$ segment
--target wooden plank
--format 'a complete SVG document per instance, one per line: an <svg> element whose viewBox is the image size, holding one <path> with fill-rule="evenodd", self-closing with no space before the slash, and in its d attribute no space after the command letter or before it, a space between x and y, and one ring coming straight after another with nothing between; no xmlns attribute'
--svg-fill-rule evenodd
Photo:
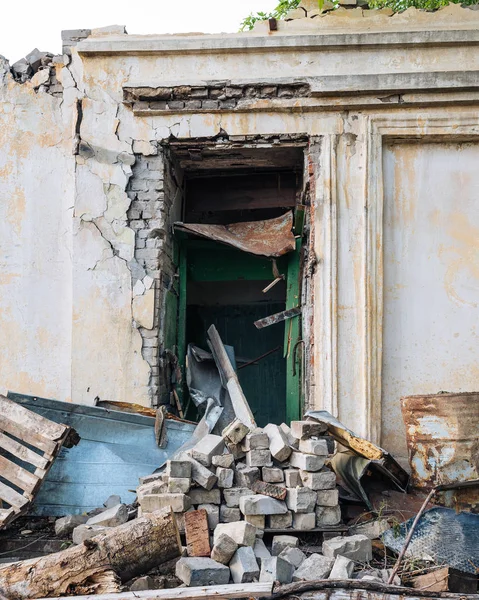
<svg viewBox="0 0 479 600"><path fill-rule="evenodd" d="M44 438L55 441L59 440L64 434L66 429L64 425L53 422L29 410L10 400L4 396L0 394L0 413L24 429L40 434Z"/></svg>
<svg viewBox="0 0 479 600"><path fill-rule="evenodd" d="M52 441L45 438L40 434L29 430L8 419L4 415L0 415L0 431L6 432L27 443L38 448L47 454L52 455L55 451L57 447L57 442Z"/></svg>
<svg viewBox="0 0 479 600"><path fill-rule="evenodd" d="M258 320L254 322L256 328L260 329L282 322L286 320L291 319L301 314L301 307L295 307Z"/></svg>
<svg viewBox="0 0 479 600"><path fill-rule="evenodd" d="M2 433L0 433L0 448L2 448L22 461L33 465L38 468L45 469L48 464L48 460L44 457Z"/></svg>
<svg viewBox="0 0 479 600"><path fill-rule="evenodd" d="M19 509L23 507L31 501L17 492L0 481L0 498L9 504L16 509Z"/></svg>
<svg viewBox="0 0 479 600"><path fill-rule="evenodd" d="M273 582L267 583L232 584L213 586L177 588L171 589L153 590L92 595L76 596L68 596L73 600L133 600L137 599L146 600L204 600L224 598L227 599L256 597L254 598L268 597L272 594ZM65 597L53 597L48 600L65 600Z"/></svg>
<svg viewBox="0 0 479 600"><path fill-rule="evenodd" d="M31 495L38 486L39 484L39 478L22 467L12 462L3 456L0 455L0 473L2 477Z"/></svg>

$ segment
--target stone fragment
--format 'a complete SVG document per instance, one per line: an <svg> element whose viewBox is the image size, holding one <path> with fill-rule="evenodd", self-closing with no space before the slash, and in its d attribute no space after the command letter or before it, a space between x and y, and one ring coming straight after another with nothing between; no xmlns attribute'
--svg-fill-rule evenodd
<svg viewBox="0 0 479 600"><path fill-rule="evenodd" d="M225 585L229 583L230 571L228 567L210 558L204 557L181 557L176 564L176 576L188 586L191 587L204 586Z"/></svg>
<svg viewBox="0 0 479 600"><path fill-rule="evenodd" d="M334 489L336 486L336 476L334 472L327 470L312 473L307 470L301 470L301 476L304 486L309 488L313 490L325 490Z"/></svg>
<svg viewBox="0 0 479 600"><path fill-rule="evenodd" d="M310 454L306 454L299 452L295 451L291 453L290 461L290 465L304 471L318 471L324 467L326 457L321 456L317 456ZM304 485L304 478L303 483Z"/></svg>
<svg viewBox="0 0 479 600"><path fill-rule="evenodd" d="M55 534L60 537L68 536L72 533L75 528L86 523L89 518L87 515L69 515L60 518L55 521Z"/></svg>
<svg viewBox="0 0 479 600"><path fill-rule="evenodd" d="M211 490L217 481L217 477L210 470L195 459L187 454L183 454L182 456L187 456L191 465L191 478L200 486L207 490Z"/></svg>
<svg viewBox="0 0 479 600"><path fill-rule="evenodd" d="M244 450L248 451L255 449L269 449L269 439L267 435L263 430L259 429L255 429L246 436L243 444Z"/></svg>
<svg viewBox="0 0 479 600"><path fill-rule="evenodd" d="M314 529L316 525L316 512L311 512L309 513L299 513L293 514L293 528L299 530L305 531Z"/></svg>
<svg viewBox="0 0 479 600"><path fill-rule="evenodd" d="M272 529L286 529L292 527L292 512L288 510L285 514L279 515L269 515L269 527Z"/></svg>
<svg viewBox="0 0 479 600"><path fill-rule="evenodd" d="M241 513L239 508L232 508L224 505L220 505L220 514L219 512L220 523L228 523L237 521L241 520Z"/></svg>
<svg viewBox="0 0 479 600"><path fill-rule="evenodd" d="M298 449L299 445L299 440L292 435L291 429L287 424L283 423L279 426L279 427L287 437L289 445L294 449Z"/></svg>
<svg viewBox="0 0 479 600"><path fill-rule="evenodd" d="M256 538L256 528L252 525L244 521L240 521L232 523L220 523L216 528L214 532L214 544L216 541L217 537L223 533L227 534L230 537L240 546L253 546Z"/></svg>
<svg viewBox="0 0 479 600"><path fill-rule="evenodd" d="M254 449L246 452L246 460L247 466L252 467L259 467L270 466L272 465L271 456L270 450L266 449Z"/></svg>
<svg viewBox="0 0 479 600"><path fill-rule="evenodd" d="M216 455L212 457L212 465L217 467L230 468L233 466L234 462L234 456L229 453L228 453L220 455Z"/></svg>
<svg viewBox="0 0 479 600"><path fill-rule="evenodd" d="M316 439L311 438L307 439L303 439L299 441L299 451L303 453L316 455L321 456L327 456L329 453L327 441L324 439Z"/></svg>
<svg viewBox="0 0 479 600"><path fill-rule="evenodd" d="M284 473L282 469L274 467L263 467L262 472L262 478L264 482L269 483L279 483L284 482Z"/></svg>
<svg viewBox="0 0 479 600"><path fill-rule="evenodd" d="M263 529L264 531L265 525L265 516L263 515L244 515L244 517L245 521L256 527L258 529Z"/></svg>
<svg viewBox="0 0 479 600"><path fill-rule="evenodd" d="M36 48L26 55L26 60L32 68L35 73L42 64L42 60L46 58L47 56L52 57L53 55L49 53L42 52L37 48Z"/></svg>
<svg viewBox="0 0 479 600"><path fill-rule="evenodd" d="M132 591L142 591L151 590L155 589L155 583L152 577L148 576L144 576L137 579L130 585L129 590Z"/></svg>
<svg viewBox="0 0 479 600"><path fill-rule="evenodd" d="M250 583L256 580L259 576L259 567L252 547L248 546L249 547L241 547L236 551L231 560L229 565L233 582L237 584L244 583Z"/></svg>
<svg viewBox="0 0 479 600"><path fill-rule="evenodd" d="M338 489L327 489L325 490L319 490L317 493L317 505L325 507L326 506L330 507L338 505L339 499L339 493ZM378 535L373 537L380 537ZM360 533L359 531L356 533Z"/></svg>
<svg viewBox="0 0 479 600"><path fill-rule="evenodd" d="M269 424L264 429L264 431L268 436L270 444L269 448L273 457L280 462L286 461L289 457L292 451L288 441L287 437L277 425Z"/></svg>
<svg viewBox="0 0 479 600"><path fill-rule="evenodd" d="M278 535L273 537L272 544L272 551L271 549L272 556L277 556L286 548L296 548L299 546L299 542L298 538L293 536L287 535Z"/></svg>
<svg viewBox="0 0 479 600"><path fill-rule="evenodd" d="M209 434L201 439L192 450L191 453L192 458L196 460L204 466L207 467L211 466L212 457L223 454L225 447L223 438L217 435Z"/></svg>
<svg viewBox="0 0 479 600"><path fill-rule="evenodd" d="M327 426L321 423L312 421L291 421L291 432L294 437L301 440L306 439L313 437L318 437L327 431Z"/></svg>
<svg viewBox="0 0 479 600"><path fill-rule="evenodd" d="M50 78L50 68L43 68L36 72L31 79L32 86L35 88L39 88L41 86L45 85L49 82Z"/></svg>
<svg viewBox="0 0 479 600"><path fill-rule="evenodd" d="M109 509L107 509L99 514L88 519L86 523L88 525L100 525L106 527L115 527L126 523L128 519L128 510L127 506L123 504L119 504Z"/></svg>
<svg viewBox="0 0 479 600"><path fill-rule="evenodd" d="M191 507L191 501L189 496L181 493L167 493L163 494L147 495L141 499L140 505L144 514L153 512L170 506L174 513L179 513L184 512ZM92 524L89 520L88 524ZM95 523L98 524L105 524L103 523Z"/></svg>
<svg viewBox="0 0 479 600"><path fill-rule="evenodd" d="M202 488L195 488L190 490L188 494L190 498L193 505L206 504L221 504L221 494L220 490L216 488L210 490L206 490Z"/></svg>
<svg viewBox="0 0 479 600"><path fill-rule="evenodd" d="M13 64L11 68L14 76L17 81L23 82L27 81L29 77L34 73L30 65L25 58L23 58Z"/></svg>
<svg viewBox="0 0 479 600"><path fill-rule="evenodd" d="M232 454L235 460L240 460L240 459L245 457L246 453L243 448L241 443L235 444L232 443L225 440L225 444L228 451L228 452Z"/></svg>
<svg viewBox="0 0 479 600"><path fill-rule="evenodd" d="M242 442L242 441L250 431L248 427L242 423L239 419L236 419L226 427L222 432L222 437L232 444L238 444Z"/></svg>
<svg viewBox="0 0 479 600"><path fill-rule="evenodd" d="M310 513L314 511L316 505L317 495L314 491L307 488L295 488L289 489L287 491L286 501L287 507L295 513Z"/></svg>
<svg viewBox="0 0 479 600"><path fill-rule="evenodd" d="M346 557L356 562L365 563L369 562L372 558L372 545L371 541L367 536L358 534L358 535L344 537L338 536L323 542L322 549L324 556L334 558L339 555Z"/></svg>
<svg viewBox="0 0 479 600"><path fill-rule="evenodd" d="M286 487L278 486L270 483L266 483L263 481L259 480L255 481L251 487L252 491L258 494L266 495L279 500L284 500L286 496L287 492Z"/></svg>
<svg viewBox="0 0 479 600"><path fill-rule="evenodd" d="M192 470L191 462L188 460L168 460L166 463L166 470L165 472L168 477L179 478L190 478Z"/></svg>
<svg viewBox="0 0 479 600"><path fill-rule="evenodd" d="M184 517L185 525L185 531L187 547L187 552L189 556L202 557L210 555L210 550L209 531L207 514L206 510L197 510L185 513Z"/></svg>
<svg viewBox="0 0 479 600"><path fill-rule="evenodd" d="M211 554L211 558L216 561L226 565L231 561L231 559L238 548L238 545L232 538L225 534L221 534L217 539L213 547Z"/></svg>
<svg viewBox="0 0 479 600"><path fill-rule="evenodd" d="M219 488L233 488L234 473L233 469L228 468L218 467L216 471L216 475L218 479L217 484Z"/></svg>
<svg viewBox="0 0 479 600"><path fill-rule="evenodd" d="M223 490L224 499L225 499L226 506L231 508L235 507L239 507L239 501L242 496L251 496L251 489L244 487L235 487L233 488ZM191 491L190 496L191 498Z"/></svg>
<svg viewBox="0 0 479 600"><path fill-rule="evenodd" d="M198 506L198 510L205 510L207 514L207 518L208 524L210 530L214 530L219 523L219 506L211 504L202 504Z"/></svg>
<svg viewBox="0 0 479 600"><path fill-rule="evenodd" d="M284 584L291 583L294 570L294 568L292 564L283 559L278 556L274 556L274 557L262 559L259 582L278 582Z"/></svg>
<svg viewBox="0 0 479 600"><path fill-rule="evenodd" d="M119 504L121 504L121 497L118 495L110 495L106 501L104 502L103 506L108 509L113 507Z"/></svg>
<svg viewBox="0 0 479 600"><path fill-rule="evenodd" d="M300 471L297 469L284 469L285 484L287 488L303 487L303 485L300 474Z"/></svg>
<svg viewBox="0 0 479 600"><path fill-rule="evenodd" d="M288 562L296 569L301 565L306 558L306 555L297 547L287 547L282 550L278 556L284 560Z"/></svg>
<svg viewBox="0 0 479 600"><path fill-rule="evenodd" d="M337 555L332 569L328 579L351 579L354 569L354 561L353 561L346 557L341 555Z"/></svg>
<svg viewBox="0 0 479 600"><path fill-rule="evenodd" d="M263 540L257 538L253 548L256 559L260 567L263 559L267 558L271 558L271 554L267 548Z"/></svg>
<svg viewBox="0 0 479 600"><path fill-rule="evenodd" d="M341 511L339 506L332 507L328 507L316 506L316 524L318 527L324 525L338 525L341 520Z"/></svg>
<svg viewBox="0 0 479 600"><path fill-rule="evenodd" d="M72 540L74 544L82 544L86 540L90 540L97 535L106 531L110 531L111 527L103 527L100 525L78 525L73 531L72 536Z"/></svg>
<svg viewBox="0 0 479 600"><path fill-rule="evenodd" d="M236 482L239 487L247 488L251 488L254 482L260 479L260 470L256 467L246 467L242 469L237 468L236 475Z"/></svg>
<svg viewBox="0 0 479 600"><path fill-rule="evenodd" d="M189 492L191 484L191 480L188 478L170 478L167 485L168 493L178 493L185 494Z"/></svg>
<svg viewBox="0 0 479 600"><path fill-rule="evenodd" d="M312 554L307 558L293 574L293 581L312 581L320 579L324 579L328 577L332 569L335 560L319 554Z"/></svg>
<svg viewBox="0 0 479 600"><path fill-rule="evenodd" d="M265 495L258 494L254 495L241 497L240 502L240 510L245 515L260 515L283 514L287 512L287 508L285 503Z"/></svg>
<svg viewBox="0 0 479 600"><path fill-rule="evenodd" d="M349 532L353 535L360 534L365 535L371 539L371 540L379 538L384 532L390 528L390 526L387 519L376 519L376 520L358 524L354 526L349 528ZM318 505L320 504L318 501Z"/></svg>

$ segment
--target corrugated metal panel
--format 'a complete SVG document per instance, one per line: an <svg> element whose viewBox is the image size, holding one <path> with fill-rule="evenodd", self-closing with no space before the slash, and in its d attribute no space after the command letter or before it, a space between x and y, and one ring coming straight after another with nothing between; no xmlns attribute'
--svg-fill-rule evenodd
<svg viewBox="0 0 479 600"><path fill-rule="evenodd" d="M166 421L168 444L163 450L155 444L154 419L146 416L22 395L9 392L8 397L29 409L53 421L74 427L82 439L76 447L69 449L63 448L40 491L30 514L60 516L66 514L79 514L101 506L111 493L120 495L123 502L132 502L135 498L135 490L138 485L138 478L151 473L185 442L191 437L196 425L170 420Z"/></svg>

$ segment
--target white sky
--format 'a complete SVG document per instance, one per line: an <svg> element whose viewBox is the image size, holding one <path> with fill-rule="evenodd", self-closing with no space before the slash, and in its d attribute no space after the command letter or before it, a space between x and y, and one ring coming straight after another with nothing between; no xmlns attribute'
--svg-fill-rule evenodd
<svg viewBox="0 0 479 600"><path fill-rule="evenodd" d="M209 33L237 31L243 18L251 12L271 10L278 4L278 0L0 0L0 55L4 56L12 63L24 56L37 46L42 51L48 51L57 54L61 53L61 30L66 29L93 28L116 24L125 25L129 34L142 34L196 32L205 32Z"/></svg>

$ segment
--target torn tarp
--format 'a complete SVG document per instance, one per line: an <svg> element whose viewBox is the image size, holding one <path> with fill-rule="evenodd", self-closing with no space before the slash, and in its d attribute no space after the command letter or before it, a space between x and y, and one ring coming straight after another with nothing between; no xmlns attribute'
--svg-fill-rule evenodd
<svg viewBox="0 0 479 600"><path fill-rule="evenodd" d="M295 250L295 238L292 230L293 226L293 212L289 211L283 215L272 219L257 221L236 223L224 225L200 224L194 224L178 222L174 224L175 229L196 235L232 246L246 252L257 255L269 257L278 257Z"/></svg>

